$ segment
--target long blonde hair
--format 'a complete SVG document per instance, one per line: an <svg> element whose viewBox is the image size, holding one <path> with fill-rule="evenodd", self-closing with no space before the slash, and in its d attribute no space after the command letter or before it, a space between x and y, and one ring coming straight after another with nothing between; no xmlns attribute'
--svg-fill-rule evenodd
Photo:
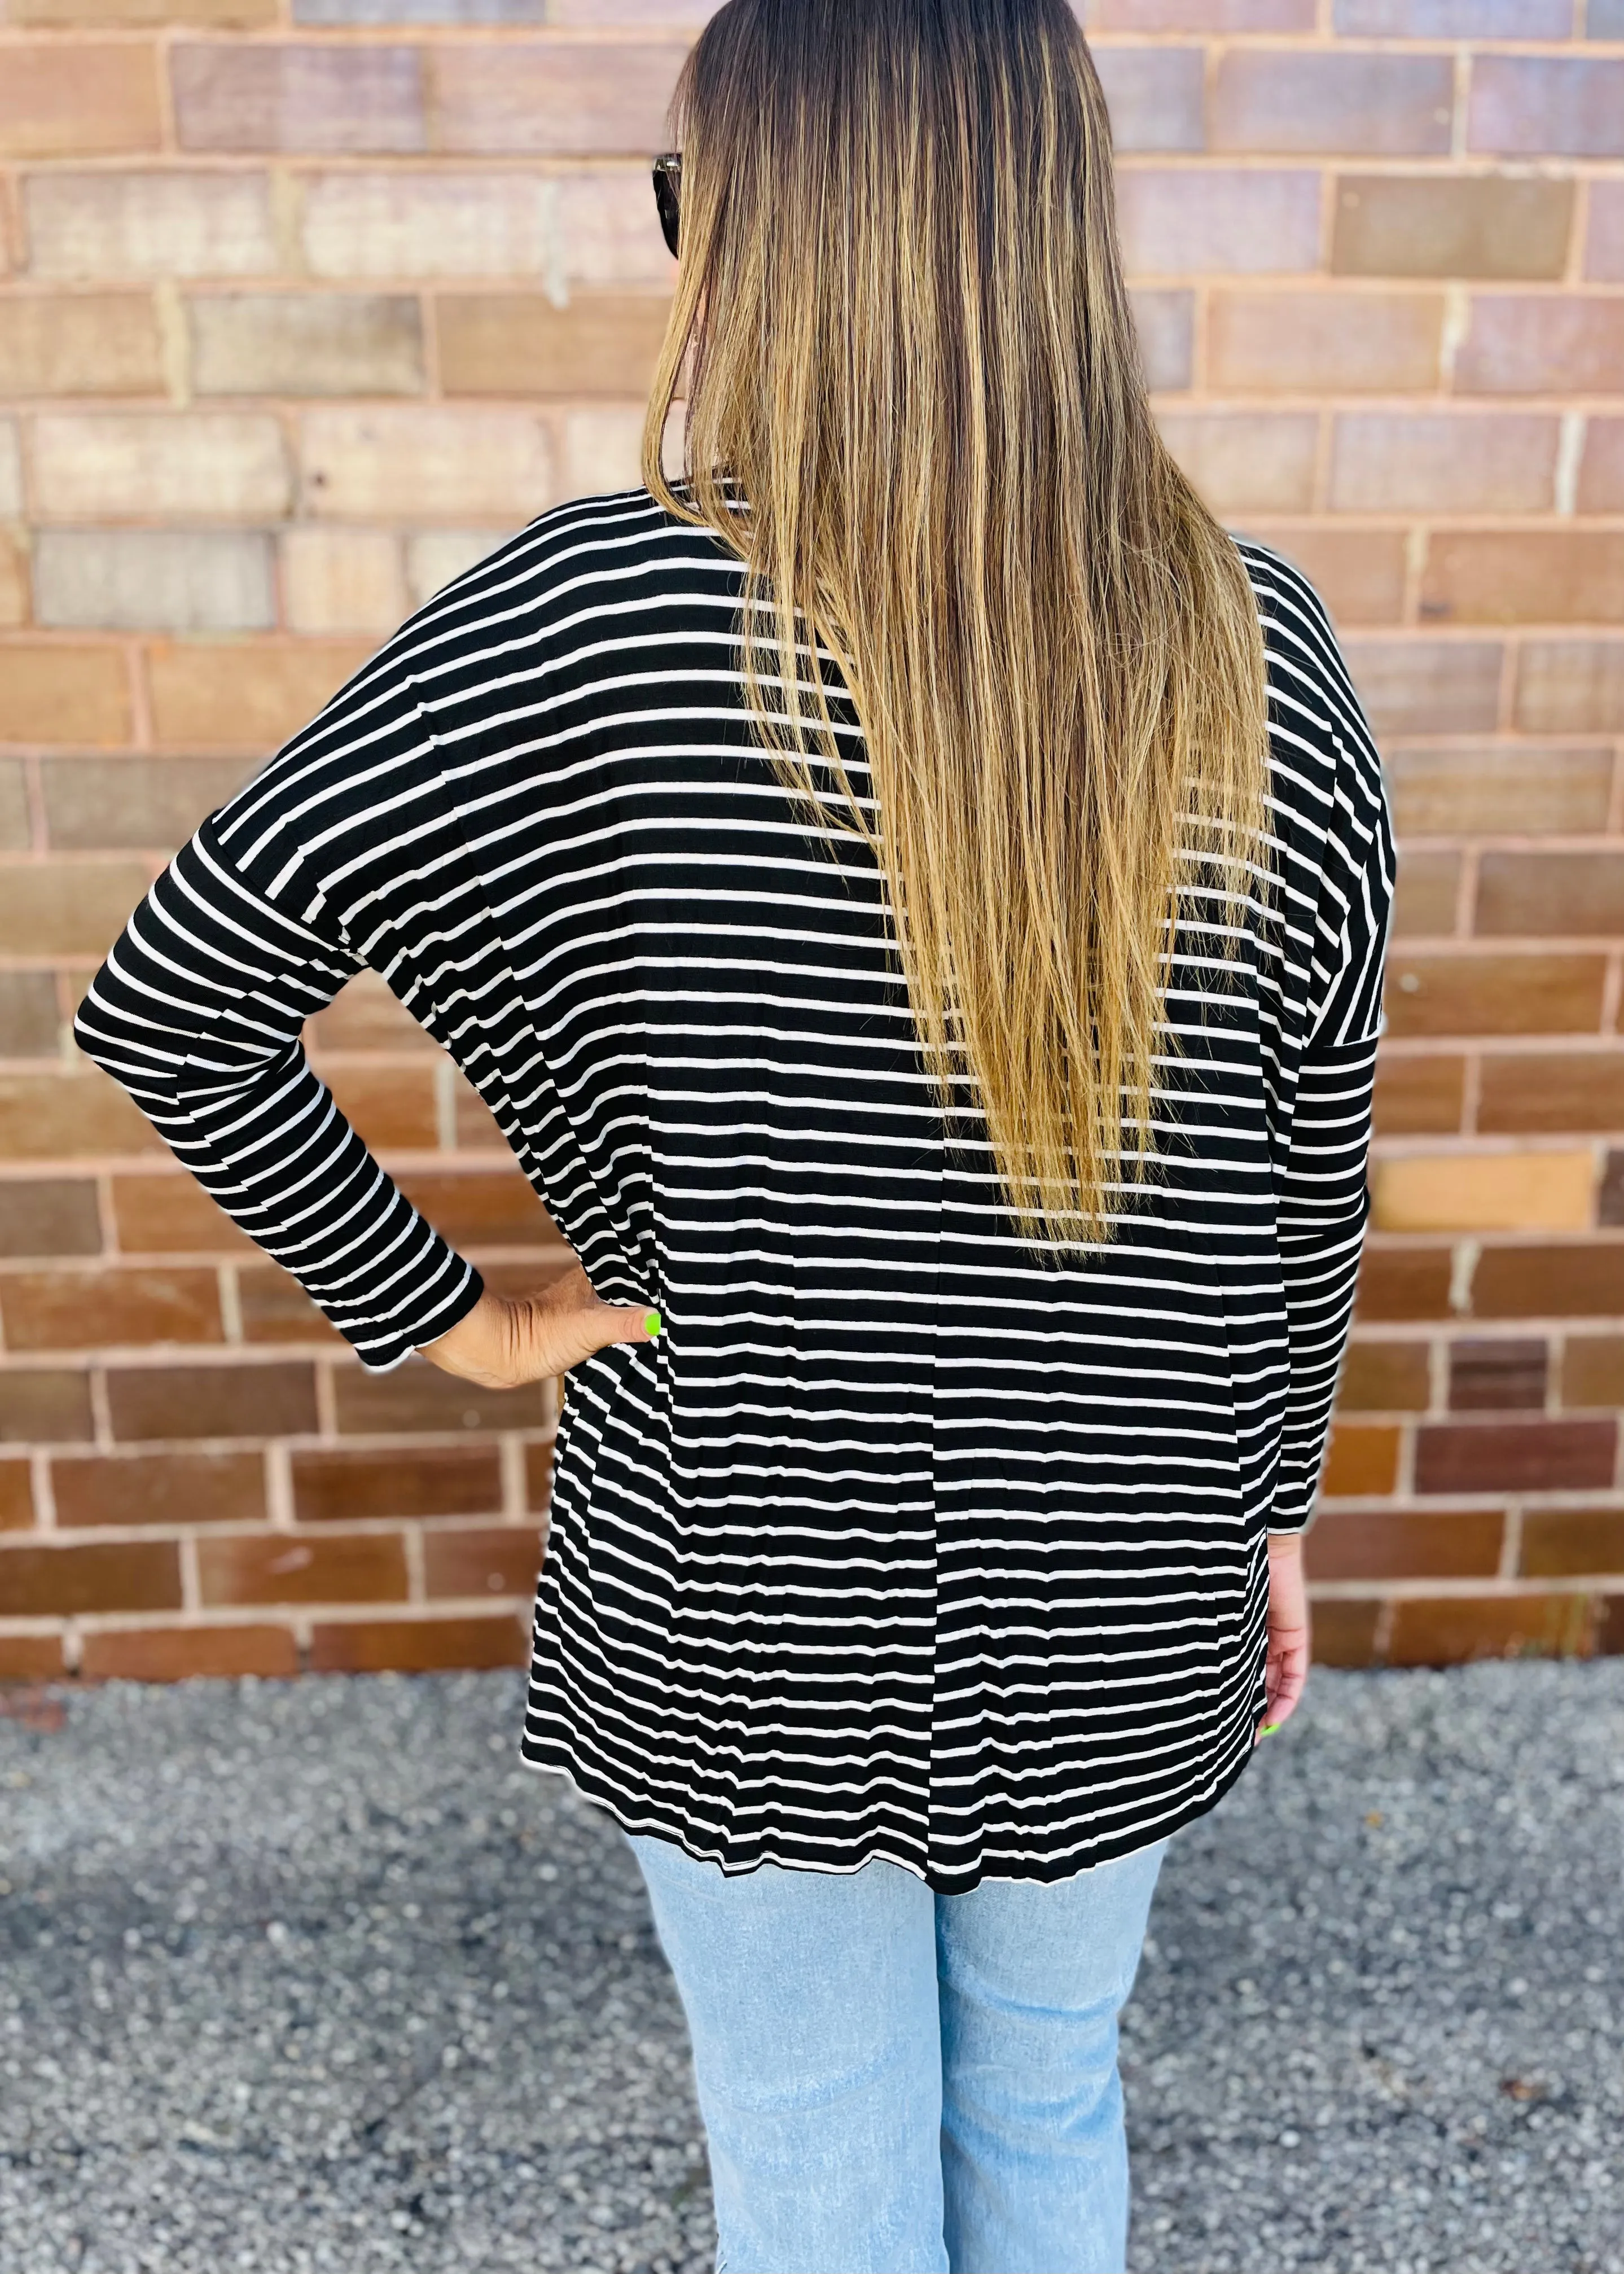
<svg viewBox="0 0 1624 2274"><path fill-rule="evenodd" d="M643 433L643 481L669 512L715 528L748 568L740 635L748 710L787 787L825 814L831 767L844 824L867 838L889 888L897 950L925 1061L950 1115L955 1084L969 1081L1010 1213L1026 1239L1064 1250L1101 1239L1156 1153L1152 1110L1175 930L1204 919L1222 956L1222 912L1207 902L1239 887L1260 843L1267 744L1261 632L1243 562L1162 442L1148 406L1117 244L1108 114L1091 56L1065 0L726 0L686 59L671 113L682 155L679 281ZM817 648L837 660L861 729L873 797L860 802L841 763ZM662 434L686 378L685 458L676 489L661 467Z"/></svg>

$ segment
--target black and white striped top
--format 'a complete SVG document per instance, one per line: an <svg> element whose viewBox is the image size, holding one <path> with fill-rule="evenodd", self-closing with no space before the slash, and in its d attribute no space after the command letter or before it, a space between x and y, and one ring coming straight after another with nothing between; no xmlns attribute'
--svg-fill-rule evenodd
<svg viewBox="0 0 1624 2274"><path fill-rule="evenodd" d="M884 1856L952 1892L989 1876L1049 1879L1146 1844L1207 1810L1244 1766L1262 1694L1267 1530L1301 1527L1311 1511L1363 1232L1369 1103L1393 860L1380 765L1320 603L1301 576L1260 546L1241 544L1265 621L1272 692L1274 886L1223 912L1244 937L1228 963L1199 930L1186 935L1170 981L1158 1181L1122 1209L1113 1241L1063 1269L1021 1246L1003 1215L985 1149L944 1145L868 853L834 829L816 843L750 733L733 645L743 572L714 534L679 523L640 489L553 509L421 609L172 862L111 953L79 1019L79 1044L136 1096L184 1163L379 1369L447 1329L477 1298L478 1277L402 1197L348 1127L301 1052L301 1024L370 965L470 1075L604 1299L658 1305L663 1338L605 1350L573 1374L559 1445L523 1750L636 1829L740 1871L766 1860L842 1872ZM848 700L836 696L854 782L866 781Z"/></svg>

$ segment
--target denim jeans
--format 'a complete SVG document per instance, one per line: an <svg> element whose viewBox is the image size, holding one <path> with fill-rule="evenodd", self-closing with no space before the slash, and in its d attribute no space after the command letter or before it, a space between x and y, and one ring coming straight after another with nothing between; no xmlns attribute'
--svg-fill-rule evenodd
<svg viewBox="0 0 1624 2274"><path fill-rule="evenodd" d="M989 1880L966 1894L938 1896L908 1871L878 1861L843 1877L770 1866L732 1879L662 1840L632 1839L688 2022L717 2206L719 2269L729 2274L1123 2274L1127 2223L1127 2159L1116 2055L1116 2015L1132 1986L1165 1841L1056 1884Z"/></svg>

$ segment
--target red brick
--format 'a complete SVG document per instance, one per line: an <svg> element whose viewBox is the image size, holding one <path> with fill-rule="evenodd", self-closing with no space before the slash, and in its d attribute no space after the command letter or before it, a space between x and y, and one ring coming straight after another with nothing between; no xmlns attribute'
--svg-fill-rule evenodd
<svg viewBox="0 0 1624 2274"><path fill-rule="evenodd" d="M436 146L485 156L501 152L638 155L663 147L667 108L686 50L677 42L614 44L585 40L560 42L442 43L430 51Z"/></svg>
<svg viewBox="0 0 1624 2274"><path fill-rule="evenodd" d="M1441 294L1372 290L1305 291L1221 287L1213 290L1209 307L1208 383L1216 389L1264 393L1380 393L1431 389L1437 382L1444 306Z"/></svg>
<svg viewBox="0 0 1624 2274"><path fill-rule="evenodd" d="M1310 1579L1329 1581L1494 1576L1499 1567L1504 1517L1499 1509L1461 1512L1420 1511L1320 1514L1310 1530L1304 1553Z"/></svg>
<svg viewBox="0 0 1624 2274"><path fill-rule="evenodd" d="M1222 518L1258 511L1287 512L1306 509L1312 501L1318 444L1318 419L1312 414L1282 415L1259 412L1163 412L1158 422L1164 442L1212 511Z"/></svg>
<svg viewBox="0 0 1624 2274"><path fill-rule="evenodd" d="M158 166L49 168L25 176L21 200L29 267L37 278L125 280L270 274L279 266L269 180L264 173ZM48 515L104 519L139 514L162 496L172 510L179 496L190 495L199 516L233 517L286 510L287 480L274 422L237 421L233 434L219 421L171 414L155 419L44 418L34 422L34 495ZM257 425L258 448L243 448Z"/></svg>
<svg viewBox="0 0 1624 2274"><path fill-rule="evenodd" d="M1619 393L1624 364L1624 296L1484 295L1473 298L1467 333L1455 365L1455 387L1462 393L1583 395Z"/></svg>
<svg viewBox="0 0 1624 2274"><path fill-rule="evenodd" d="M20 626L27 621L31 614L29 557L16 531L0 530L0 626ZM1179 384L1188 384L1187 375Z"/></svg>
<svg viewBox="0 0 1624 2274"><path fill-rule="evenodd" d="M182 1604L178 1548L172 1540L0 1547L0 1601L8 1615L20 1617L178 1609Z"/></svg>
<svg viewBox="0 0 1624 2274"><path fill-rule="evenodd" d="M191 1175L169 1171L148 1175L114 1176L111 1182L116 1231L120 1249L126 1254L236 1253L254 1246Z"/></svg>
<svg viewBox="0 0 1624 2274"><path fill-rule="evenodd" d="M54 1681L65 1673L61 1637L0 1633L0 1683L28 1683Z"/></svg>
<svg viewBox="0 0 1624 2274"><path fill-rule="evenodd" d="M1406 850L1402 854L1397 874L1392 922L1394 937L1447 936L1455 932L1461 861L1459 854Z"/></svg>
<svg viewBox="0 0 1624 2274"><path fill-rule="evenodd" d="M1589 184L1585 275L1593 280L1624 282L1624 178L1592 178Z"/></svg>
<svg viewBox="0 0 1624 2274"><path fill-rule="evenodd" d="M228 1366L109 1369L107 1378L109 1410L115 1438L126 1441L235 1437L255 1438L314 1433L319 1428L313 1367L308 1364L234 1364Z"/></svg>
<svg viewBox="0 0 1624 2274"><path fill-rule="evenodd" d="M312 512L327 520L390 524L406 519L442 527L423 530L409 542L415 572L424 555L442 563L449 548L453 565L435 568L425 589L432 591L492 550L501 531L538 512L560 494L553 424L538 406L509 407L467 401L456 403L349 403L309 410L300 421L304 491Z"/></svg>
<svg viewBox="0 0 1624 2274"><path fill-rule="evenodd" d="M1481 860L1475 928L1479 934L1566 935L1613 935L1624 933L1624 855L1593 852L1568 853L1486 853Z"/></svg>
<svg viewBox="0 0 1624 2274"><path fill-rule="evenodd" d="M53 849L69 851L146 848L169 855L189 838L200 822L238 788L252 769L245 760L174 759L120 757L47 760L41 768L48 838Z"/></svg>
<svg viewBox="0 0 1624 2274"><path fill-rule="evenodd" d="M1405 1600L1395 1605L1391 1634L1385 1655L1389 1665L1446 1665L1487 1658L1583 1655L1589 1648L1593 1612L1590 1598L1581 1594L1549 1594L1539 1596L1498 1596Z"/></svg>
<svg viewBox="0 0 1624 2274"><path fill-rule="evenodd" d="M1088 30L1148 33L1171 31L1223 33L1247 32L1306 32L1315 29L1318 0L1093 0L1087 12Z"/></svg>
<svg viewBox="0 0 1624 2274"><path fill-rule="evenodd" d="M1566 1339L1561 1377L1561 1402L1566 1408L1611 1407L1624 1405L1624 1336L1569 1335Z"/></svg>
<svg viewBox="0 0 1624 2274"><path fill-rule="evenodd" d="M1388 1054L1379 1059L1374 1106L1374 1127L1377 1136L1455 1133L1461 1128L1463 1108L1464 1061L1457 1057L1397 1057Z"/></svg>
<svg viewBox="0 0 1624 2274"><path fill-rule="evenodd" d="M439 1054L429 1035L376 974L365 970L347 983L335 1000L307 1024L306 1038L318 1056L329 1051L417 1051Z"/></svg>
<svg viewBox="0 0 1624 2274"><path fill-rule="evenodd" d="M132 724L124 658L115 647L79 643L11 640L0 646L0 742L105 746L126 742Z"/></svg>
<svg viewBox="0 0 1624 2274"><path fill-rule="evenodd" d="M197 1545L202 1600L209 1606L405 1601L408 1587L403 1541L395 1534L360 1534L297 1538L285 1533L200 1538Z"/></svg>
<svg viewBox="0 0 1624 2274"><path fill-rule="evenodd" d="M1276 525L1252 521L1247 526L1303 570L1320 592L1337 624L1397 623L1403 615L1406 578L1405 540L1401 531L1316 525Z"/></svg>
<svg viewBox="0 0 1624 2274"><path fill-rule="evenodd" d="M1588 157L1624 156L1624 61L1599 58L1481 53L1473 59L1467 145L1471 150L1515 156L1561 155Z"/></svg>
<svg viewBox="0 0 1624 2274"><path fill-rule="evenodd" d="M1613 777L1614 756L1606 745L1570 746L1506 742L1470 744L1448 748L1395 748L1383 753L1400 838L1434 835L1487 835L1598 832L1605 827Z"/></svg>
<svg viewBox="0 0 1624 2274"><path fill-rule="evenodd" d="M299 232L306 267L315 275L335 278L533 277L546 273L550 257L550 183L532 169L474 170L436 166L432 169L337 169L304 178ZM645 193L635 200L635 219L647 264L648 207ZM623 198L629 181L624 173L612 185L606 207L617 188ZM570 234L566 225L559 237L567 243ZM646 175L637 188L646 193Z"/></svg>
<svg viewBox="0 0 1624 2274"><path fill-rule="evenodd" d="M435 1149L439 1142L434 1065L426 1062L409 1066L348 1065L326 1067L325 1075L342 1111L366 1144L376 1149Z"/></svg>
<svg viewBox="0 0 1624 2274"><path fill-rule="evenodd" d="M534 1592L542 1560L543 1533L537 1526L426 1531L423 1540L426 1593L431 1598L480 1596L489 1594L529 1598Z"/></svg>
<svg viewBox="0 0 1624 2274"><path fill-rule="evenodd" d="M284 517L293 501L287 452L278 420L266 412L78 410L41 416L32 421L32 493L41 518L53 522L187 524L221 521L247 527ZM41 262L41 226L61 232L55 260L69 275L142 266L154 275L232 273L261 259L252 241L263 228L263 266L274 267L267 184L261 176L169 169L139 173L48 173L29 180L29 208L36 267ZM43 216L41 201L47 188L54 193Z"/></svg>
<svg viewBox="0 0 1624 2274"><path fill-rule="evenodd" d="M25 1457L0 1457L0 1531L30 1530L34 1522L30 1464Z"/></svg>
<svg viewBox="0 0 1624 2274"><path fill-rule="evenodd" d="M1311 274L1318 267L1320 242L1320 177L1310 169L1172 168L1135 166L1124 169L1117 184L1118 219L1124 267L1131 275L1192 276L1216 274Z"/></svg>
<svg viewBox="0 0 1624 2274"><path fill-rule="evenodd" d="M1385 994L1389 1028L1395 1037L1471 1034L1500 1035L1594 1031L1599 1026L1605 979L1605 961L1602 955L1539 953L1468 956L1399 952L1390 961Z"/></svg>
<svg viewBox="0 0 1624 2274"><path fill-rule="evenodd" d="M1596 1051L1530 1055L1486 1055L1482 1063L1477 1126L1484 1133L1562 1133L1624 1130L1624 1050L1611 1049Z"/></svg>
<svg viewBox="0 0 1624 2274"><path fill-rule="evenodd" d="M184 24L223 28L257 28L276 22L279 0L10 0L9 20L39 26L62 26L81 25L166 27Z"/></svg>
<svg viewBox="0 0 1624 2274"><path fill-rule="evenodd" d="M1508 531L1473 530L1434 531L1429 539L1419 605L1425 621L1479 623L1624 622L1624 534L1589 530Z"/></svg>
<svg viewBox="0 0 1624 2274"><path fill-rule="evenodd" d="M1452 66L1448 57L1371 52L1234 48L1220 51L1212 88L1210 116L1214 147L1237 150L1442 154L1449 150L1454 95Z"/></svg>
<svg viewBox="0 0 1624 2274"><path fill-rule="evenodd" d="M267 1264L240 1269L237 1274L238 1299L244 1338L249 1344L335 1342L342 1338L293 1278L279 1266Z"/></svg>
<svg viewBox="0 0 1624 2274"><path fill-rule="evenodd" d="M1533 638L1522 643L1515 695L1515 719L1518 727L1536 732L1575 733L1624 731L1624 640Z"/></svg>
<svg viewBox="0 0 1624 2274"><path fill-rule="evenodd" d="M1577 1244L1485 1248L1478 1261L1473 1284L1473 1308L1481 1318L1521 1318L1617 1315L1624 1313L1624 1245Z"/></svg>
<svg viewBox="0 0 1624 2274"><path fill-rule="evenodd" d="M264 1462L258 1453L162 1454L57 1456L51 1465L58 1525L69 1529L261 1521L265 1516Z"/></svg>
<svg viewBox="0 0 1624 2274"><path fill-rule="evenodd" d="M81 41L68 44L51 42L7 44L4 75L0 75L0 156L32 158L156 149L162 141L156 54L151 43L95 43Z"/></svg>
<svg viewBox="0 0 1624 2274"><path fill-rule="evenodd" d="M483 1619L462 1618L319 1624L312 1631L309 1664L315 1672L356 1674L495 1668L524 1665L529 1655L526 1631L516 1616Z"/></svg>
<svg viewBox="0 0 1624 2274"><path fill-rule="evenodd" d="M102 1246L95 1186L88 1178L53 1178L0 1182L0 1257L13 1258L94 1254Z"/></svg>
<svg viewBox="0 0 1624 2274"><path fill-rule="evenodd" d="M1450 1314L1451 1250L1447 1247L1408 1247L1395 1249L1367 1246L1362 1261L1357 1294L1357 1314L1363 1321L1415 1321L1447 1318Z"/></svg>
<svg viewBox="0 0 1624 2274"><path fill-rule="evenodd" d="M1549 1352L1545 1340L1482 1339L1456 1341L1449 1346L1448 1404L1453 1411L1506 1410L1510 1409L1543 1410L1545 1402Z"/></svg>
<svg viewBox="0 0 1624 2274"><path fill-rule="evenodd" d="M397 1179L402 1191L447 1239L460 1247L488 1246L561 1249L560 1237L527 1178L518 1171L492 1170L481 1171L405 1171Z"/></svg>
<svg viewBox="0 0 1624 2274"><path fill-rule="evenodd" d="M1560 1319L1563 1317L1610 1317L1624 1310L1624 1246L1596 1243L1590 1246L1518 1246L1515 1248L1485 1248L1476 1269L1474 1306L1482 1319Z"/></svg>
<svg viewBox="0 0 1624 2274"><path fill-rule="evenodd" d="M132 908L144 898L150 880L146 864L127 860L90 862L49 860L15 866L6 871L4 894L0 899L0 953L99 962L124 928Z"/></svg>
<svg viewBox="0 0 1624 2274"><path fill-rule="evenodd" d="M311 722L330 697L368 659L372 651L365 642L304 640L297 644L216 642L154 642L147 650L147 670L155 733L165 744L249 749L259 755L276 747Z"/></svg>
<svg viewBox="0 0 1624 2274"><path fill-rule="evenodd" d="M1554 416L1456 411L1437 412L1347 412L1335 421L1329 501L1335 509L1359 511L1413 511L1527 512L1550 508L1553 502L1560 424Z"/></svg>
<svg viewBox="0 0 1624 2274"><path fill-rule="evenodd" d="M271 1625L224 1625L198 1628L173 1628L89 1633L84 1638L79 1674L86 1680L122 1679L151 1683L200 1677L290 1677L298 1672L298 1652L291 1629Z"/></svg>
<svg viewBox="0 0 1624 2274"><path fill-rule="evenodd" d="M1594 1220L1595 1163L1590 1146L1465 1154L1454 1146L1425 1153L1407 1152L1378 1160L1372 1180L1372 1224L1393 1232L1549 1232L1589 1231Z"/></svg>
<svg viewBox="0 0 1624 2274"><path fill-rule="evenodd" d="M1333 27L1341 35L1430 39L1567 39L1573 27L1573 0L1335 0Z"/></svg>
<svg viewBox="0 0 1624 2274"><path fill-rule="evenodd" d="M236 151L413 152L426 147L419 51L409 46L228 43L179 43L169 53L177 135L182 149Z"/></svg>
<svg viewBox="0 0 1624 2274"><path fill-rule="evenodd" d="M1458 1494L1485 1491L1513 1492L1585 1489L1612 1484L1617 1452L1617 1423L1610 1420L1521 1420L1423 1426L1417 1434L1416 1488L1421 1494Z"/></svg>
<svg viewBox="0 0 1624 2274"><path fill-rule="evenodd" d="M1583 452L1580 466L1575 501L1579 513L1613 513L1624 511L1624 418L1591 418L1587 423Z"/></svg>
<svg viewBox="0 0 1624 2274"><path fill-rule="evenodd" d="M295 1511L301 1521L320 1523L378 1517L411 1517L497 1512L501 1502L500 1466L496 1449L487 1447L421 1447L378 1453L357 1450L296 1452L292 1457Z"/></svg>
<svg viewBox="0 0 1624 2274"><path fill-rule="evenodd" d="M1362 701L1379 735L1483 733L1498 724L1504 651L1500 643L1487 640L1364 637L1344 642L1345 654Z"/></svg>
<svg viewBox="0 0 1624 2274"><path fill-rule="evenodd" d="M1587 1510L1559 1509L1530 1510L1522 1518L1520 1570L1525 1577L1568 1577L1624 1572L1624 1508Z"/></svg>
<svg viewBox="0 0 1624 2274"><path fill-rule="evenodd" d="M242 291L192 294L185 301L193 387L200 395L411 395L422 391L425 381L421 306L415 294L342 293L329 290L306 293Z"/></svg>
<svg viewBox="0 0 1624 2274"><path fill-rule="evenodd" d="M1559 279L1564 273L1574 207L1574 188L1571 181L1484 175L1373 174L1341 177L1336 184L1331 268L1336 274L1455 278Z"/></svg>
<svg viewBox="0 0 1624 2274"><path fill-rule="evenodd" d="M0 1281L0 1304L8 1346L17 1351L79 1348L145 1343L211 1343L222 1340L217 1285L212 1272L184 1269L167 1271L134 1269L74 1272L26 1271Z"/></svg>
<svg viewBox="0 0 1624 2274"><path fill-rule="evenodd" d="M1199 48L1166 45L1143 48L1110 47L1095 49L1094 60L1111 118L1113 146L1117 152L1199 151L1203 146L1203 60Z"/></svg>
<svg viewBox="0 0 1624 2274"><path fill-rule="evenodd" d="M29 291L0 300L0 395L158 395L164 388L162 340L152 296L143 291L56 292ZM69 742L81 738L60 730L50 739Z"/></svg>
<svg viewBox="0 0 1624 2274"><path fill-rule="evenodd" d="M56 1058L64 1022L51 972L0 972L0 1058Z"/></svg>
<svg viewBox="0 0 1624 2274"><path fill-rule="evenodd" d="M447 1374L421 1359L414 1359L385 1374L346 1367L335 1374L335 1393L338 1427L344 1434L423 1434L444 1431L537 1430L549 1427L552 1418L549 1386L544 1382L509 1390L487 1389Z"/></svg>
<svg viewBox="0 0 1624 2274"><path fill-rule="evenodd" d="M455 1137L458 1150L497 1150L510 1156L508 1141L479 1094L459 1073L455 1092Z"/></svg>
<svg viewBox="0 0 1624 2274"><path fill-rule="evenodd" d="M641 396L646 395L666 325L668 302L651 296L578 294L560 309L544 295L511 292L442 295L438 305L440 379L447 395Z"/></svg>
<svg viewBox="0 0 1624 2274"><path fill-rule="evenodd" d="M1311 1600L1311 1649L1313 1663L1339 1668L1365 1667L1375 1663L1375 1645L1381 1605L1374 1600L1335 1599Z"/></svg>
<svg viewBox="0 0 1624 2274"><path fill-rule="evenodd" d="M1401 1431L1395 1427L1337 1422L1333 1427L1320 1485L1322 1497L1384 1496L1395 1489Z"/></svg>
<svg viewBox="0 0 1624 2274"><path fill-rule="evenodd" d="M11 1367L0 1372L0 1442L39 1443L86 1442L94 1434L87 1374L74 1370Z"/></svg>
<svg viewBox="0 0 1624 2274"><path fill-rule="evenodd" d="M1337 1411L1423 1412L1430 1403L1430 1352L1426 1344L1419 1341L1373 1341L1360 1339L1350 1344L1337 1388Z"/></svg>

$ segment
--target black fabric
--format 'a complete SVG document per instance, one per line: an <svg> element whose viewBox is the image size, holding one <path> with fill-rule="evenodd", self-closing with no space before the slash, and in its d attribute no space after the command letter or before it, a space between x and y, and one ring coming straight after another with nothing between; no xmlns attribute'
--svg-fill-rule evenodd
<svg viewBox="0 0 1624 2274"><path fill-rule="evenodd" d="M1304 578L1264 547L1240 541L1265 624L1271 698L1274 891L1206 909L1242 937L1229 960L1200 922L1187 928L1170 977L1157 1179L1124 1204L1112 1241L1060 1269L1014 1237L967 1099L957 1151L945 1142L891 953L883 886L861 845L832 827L815 841L749 732L733 648L742 572L722 544L631 491L548 513L421 610L173 862L136 914L89 992L77 1031L234 1218L297 1276L372 1367L389 1367L463 1315L480 1283L358 1143L301 1052L301 1023L368 965L465 1069L604 1299L658 1304L663 1337L605 1351L573 1373L560 1441L523 1751L640 1830L742 1870L765 1860L842 1871L883 1856L953 1891L987 1875L1049 1879L1151 1841L1207 1809L1245 1763L1262 1691L1267 1531L1299 1528L1311 1512L1365 1219L1365 1166L1393 855L1380 765L1322 607ZM851 773L865 787L861 737L838 700Z"/></svg>

